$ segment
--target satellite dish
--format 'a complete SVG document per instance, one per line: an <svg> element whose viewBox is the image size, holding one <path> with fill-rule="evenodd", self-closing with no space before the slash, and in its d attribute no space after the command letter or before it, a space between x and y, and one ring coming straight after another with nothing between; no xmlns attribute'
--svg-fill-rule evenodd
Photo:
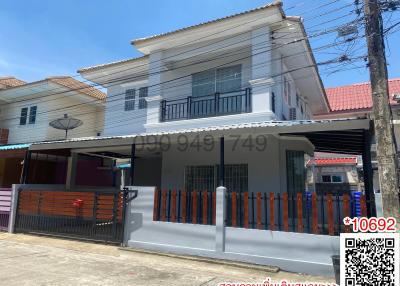
<svg viewBox="0 0 400 286"><path fill-rule="evenodd" d="M76 128L84 124L83 123L81 120L74 118L70 117L69 118L67 114L64 114L64 116L65 117L54 120L49 123L50 126L56 129L63 130L65 130L65 139L67 139L68 131Z"/></svg>

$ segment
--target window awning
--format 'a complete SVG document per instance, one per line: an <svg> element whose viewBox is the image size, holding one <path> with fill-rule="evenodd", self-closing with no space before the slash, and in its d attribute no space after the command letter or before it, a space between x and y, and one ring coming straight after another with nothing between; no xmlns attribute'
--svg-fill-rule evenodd
<svg viewBox="0 0 400 286"><path fill-rule="evenodd" d="M30 144L14 144L12 145L4 145L0 146L0 159L3 158L23 158L26 152L30 146Z"/></svg>

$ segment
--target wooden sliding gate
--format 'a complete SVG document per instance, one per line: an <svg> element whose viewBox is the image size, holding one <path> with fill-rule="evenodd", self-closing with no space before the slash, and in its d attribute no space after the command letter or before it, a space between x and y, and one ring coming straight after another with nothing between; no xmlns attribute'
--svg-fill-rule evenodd
<svg viewBox="0 0 400 286"><path fill-rule="evenodd" d="M15 225L15 231L21 233L34 233L58 236L70 237L112 243L121 243L123 239L124 207L124 202L125 198L124 191L116 190L82 190L76 191L23 189L19 191L17 213Z"/></svg>

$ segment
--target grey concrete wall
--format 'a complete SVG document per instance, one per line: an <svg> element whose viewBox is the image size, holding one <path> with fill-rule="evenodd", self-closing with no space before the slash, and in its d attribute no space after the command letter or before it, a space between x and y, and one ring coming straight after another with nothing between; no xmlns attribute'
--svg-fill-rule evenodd
<svg viewBox="0 0 400 286"><path fill-rule="evenodd" d="M219 211L224 203L224 194L218 194L224 188L219 188L217 194L217 226L187 224L164 222L156 222L152 221L153 213L154 187L132 187L138 190L138 196L127 208L127 214L125 238L125 244L131 247L179 254L192 255L246 262L264 265L275 265L284 270L318 275L333 276L333 268L330 256L339 253L339 237L274 231L245 229L226 227L220 225L223 220L219 216L224 216L224 212Z"/></svg>
<svg viewBox="0 0 400 286"><path fill-rule="evenodd" d="M153 213L154 187L134 187L138 192L138 196L127 208L128 214L126 217L126 229L127 245L135 247L141 247L166 251L177 249L189 249L196 254L198 249L198 251L213 251L215 247L215 226L174 223L153 221Z"/></svg>

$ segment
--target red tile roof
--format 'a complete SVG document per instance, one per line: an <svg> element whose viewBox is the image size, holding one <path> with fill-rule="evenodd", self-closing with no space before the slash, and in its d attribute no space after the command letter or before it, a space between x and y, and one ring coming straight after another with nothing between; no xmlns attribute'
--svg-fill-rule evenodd
<svg viewBox="0 0 400 286"><path fill-rule="evenodd" d="M357 157L328 157L326 158L315 158L314 160L310 160L307 165L310 165L315 163L316 166L320 166L337 165L356 165L357 163Z"/></svg>
<svg viewBox="0 0 400 286"><path fill-rule="evenodd" d="M331 88L326 88L326 92L330 107L332 112L348 111L364 109L372 109L372 104L371 87L369 81L368 83L364 83L342 86ZM390 103L393 105L398 104L393 98L393 94L400 94L400 78L399 78L389 80L389 91Z"/></svg>
<svg viewBox="0 0 400 286"><path fill-rule="evenodd" d="M8 76L6 77L0 77L0 89L2 89L19 86L26 84L26 82L18 79L14 77Z"/></svg>

